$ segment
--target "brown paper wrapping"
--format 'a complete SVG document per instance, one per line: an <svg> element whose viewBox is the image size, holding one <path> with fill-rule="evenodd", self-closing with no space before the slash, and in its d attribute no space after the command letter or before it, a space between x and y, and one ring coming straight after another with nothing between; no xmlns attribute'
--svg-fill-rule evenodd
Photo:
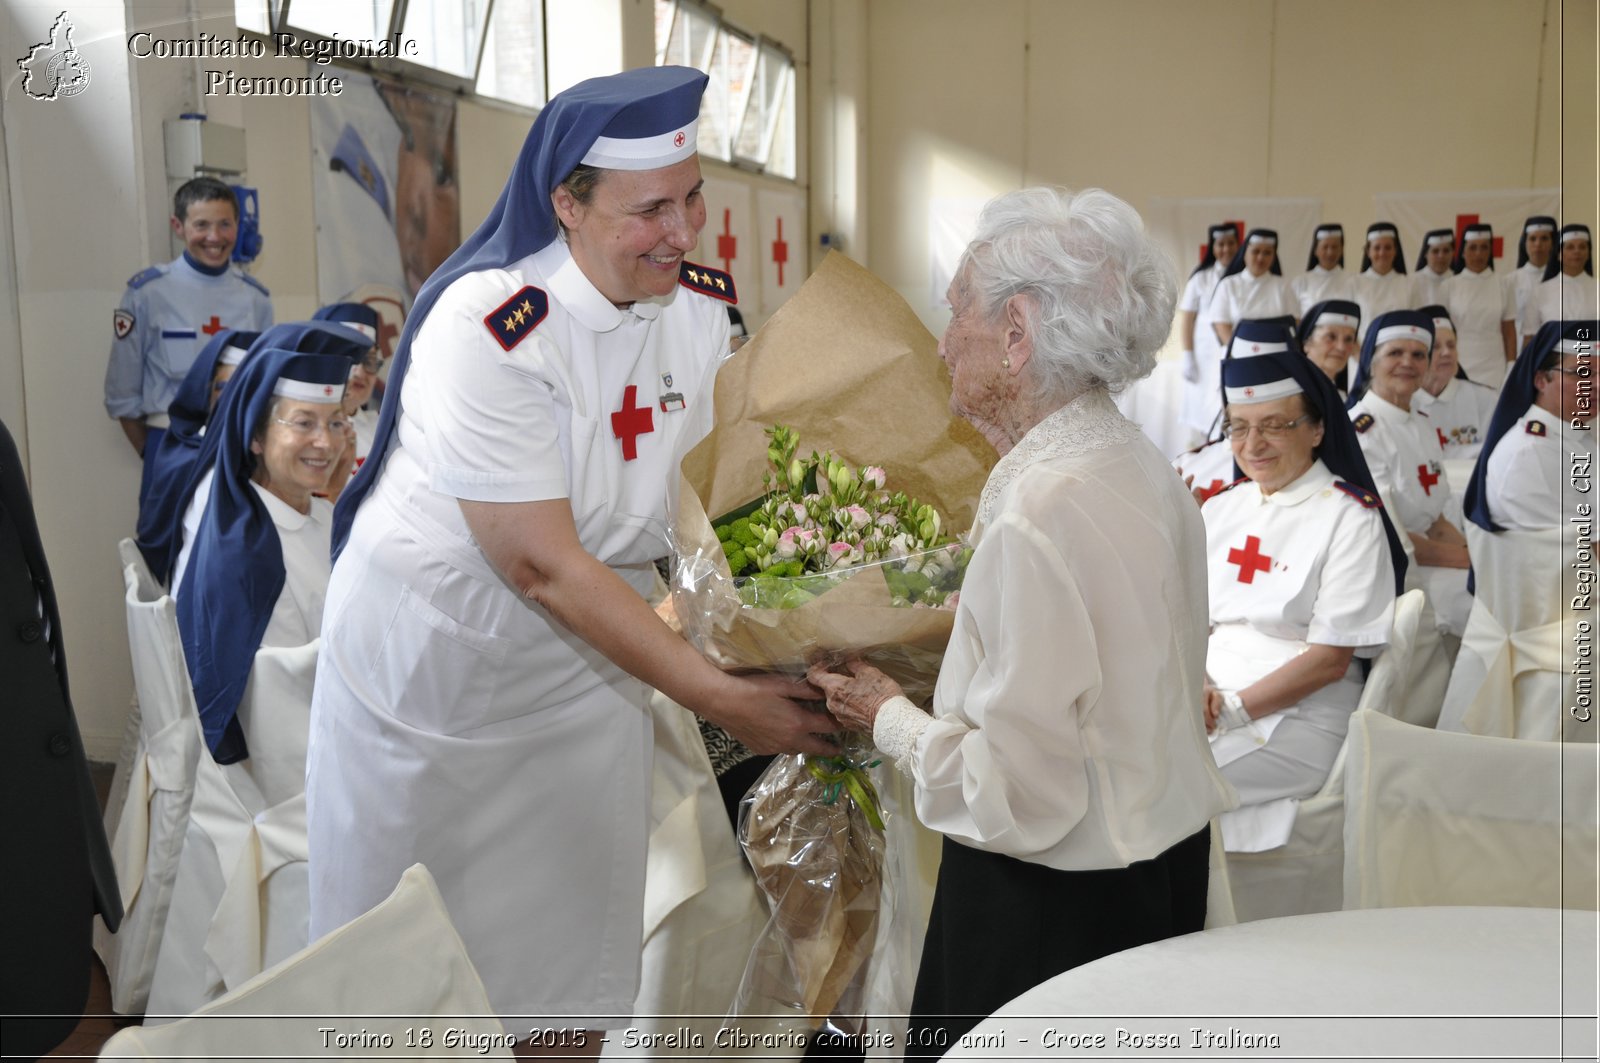
<svg viewBox="0 0 1600 1063"><path fill-rule="evenodd" d="M887 470L888 486L937 507L951 533L969 528L996 452L976 431L949 411L949 377L937 353L937 342L897 293L857 264L835 251L721 372L715 387L715 428L686 457L673 537L680 564L673 590L677 614L697 647L722 664L794 670L829 652L859 652L899 679L913 696L927 694L953 622L953 610L896 608L876 566L862 568L815 600L789 610L744 608L709 520L762 496L769 426L780 423L798 430L802 452L832 451L853 464L878 464Z"/></svg>

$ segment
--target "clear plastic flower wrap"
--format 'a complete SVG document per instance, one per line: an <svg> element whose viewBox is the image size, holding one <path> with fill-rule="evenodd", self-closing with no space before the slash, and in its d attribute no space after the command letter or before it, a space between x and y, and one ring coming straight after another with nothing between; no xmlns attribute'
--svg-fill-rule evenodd
<svg viewBox="0 0 1600 1063"><path fill-rule="evenodd" d="M927 703L953 626L955 593L965 569L964 545L946 539L969 528L995 452L970 426L950 414L949 377L937 355L936 342L898 294L859 266L834 252L717 376L711 432L685 456L671 531L673 613L692 644L724 668L797 672L819 659L861 656L895 678L915 701ZM902 789L887 765L868 767L875 760L869 736L852 736L843 752L850 765L820 765L821 779L802 756L777 757L746 799L743 825L756 827L748 852L774 913L755 949L729 1019L747 1026L764 1016L793 1031L861 1032L864 1019L905 1014L926 915L918 826L908 813L889 826L888 839L850 792L874 777L891 791ZM901 529L931 548L883 535L874 556L847 535L830 536L830 546L846 541L822 571L792 572L786 563L805 553L799 518L769 525L753 575L735 577L736 550L720 539L712 522L761 503L773 487L772 427L788 426L812 449L876 465L850 471L860 484L881 491L880 471L894 490L932 508L901 509ZM897 877L908 881L916 902L895 913ZM829 516L838 524L847 516L850 499L837 497ZM873 535L858 514L848 513L861 540ZM920 524L934 513L942 515L925 536ZM909 800L898 792L885 795L891 805Z"/></svg>
<svg viewBox="0 0 1600 1063"><path fill-rule="evenodd" d="M835 758L788 754L774 760L740 803L739 839L773 915L751 954L733 1014L763 1014L780 1019L788 1012L797 1028L857 1036L864 1031L868 966L893 892L884 888L885 844L883 811L868 771L877 763L870 741L851 735Z"/></svg>

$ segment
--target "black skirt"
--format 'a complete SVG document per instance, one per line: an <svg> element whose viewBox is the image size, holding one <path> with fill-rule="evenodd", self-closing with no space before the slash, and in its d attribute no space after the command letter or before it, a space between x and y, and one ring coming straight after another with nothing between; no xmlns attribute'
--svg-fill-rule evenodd
<svg viewBox="0 0 1600 1063"><path fill-rule="evenodd" d="M1066 970L1122 950L1203 929L1206 908L1210 841L1208 826L1154 858L1115 870L1064 871L964 846L946 838L922 958L913 997L905 1058L936 1060L984 1018L1020 994Z"/></svg>

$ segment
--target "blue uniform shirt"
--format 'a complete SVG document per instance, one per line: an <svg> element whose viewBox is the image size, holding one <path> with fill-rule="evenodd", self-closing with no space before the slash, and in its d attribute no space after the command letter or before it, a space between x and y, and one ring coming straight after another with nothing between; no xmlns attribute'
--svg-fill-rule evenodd
<svg viewBox="0 0 1600 1063"><path fill-rule="evenodd" d="M113 418L139 418L153 414L165 414L191 364L212 335L224 328L260 332L272 324L273 314L268 291L260 282L231 266L220 275L207 275L182 256L171 262L150 267L132 278L113 318L114 333L105 380L105 406Z"/></svg>

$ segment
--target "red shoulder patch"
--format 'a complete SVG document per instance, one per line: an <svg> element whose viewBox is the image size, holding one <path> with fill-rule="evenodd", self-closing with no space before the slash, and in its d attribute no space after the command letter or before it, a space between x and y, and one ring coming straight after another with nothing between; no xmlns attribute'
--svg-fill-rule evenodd
<svg viewBox="0 0 1600 1063"><path fill-rule="evenodd" d="M502 304L485 316L483 322L503 349L509 351L529 335L548 314L548 298L542 290L533 286L525 286Z"/></svg>

